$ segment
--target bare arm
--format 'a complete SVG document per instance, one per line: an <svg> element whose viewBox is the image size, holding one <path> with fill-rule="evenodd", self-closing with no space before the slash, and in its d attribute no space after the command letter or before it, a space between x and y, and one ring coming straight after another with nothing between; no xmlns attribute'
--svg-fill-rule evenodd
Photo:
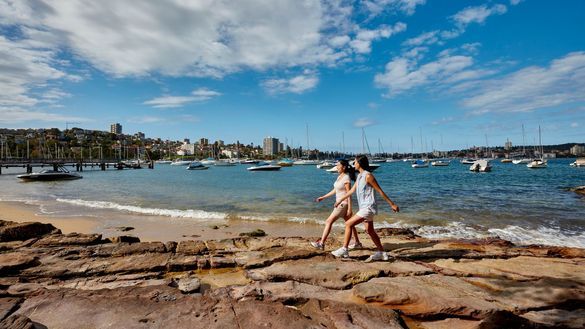
<svg viewBox="0 0 585 329"><path fill-rule="evenodd" d="M348 201L348 207L347 211L349 215L350 214L352 213L352 205L351 198L349 198ZM348 182L345 183L346 195L351 189L351 184Z"/></svg>
<svg viewBox="0 0 585 329"><path fill-rule="evenodd" d="M317 198L315 201L318 202L322 201L322 200L327 198L335 194L335 189L332 189L331 191L326 194L322 196Z"/></svg>
<svg viewBox="0 0 585 329"><path fill-rule="evenodd" d="M399 208L385 193L381 188L373 175L369 174L366 178L366 182L372 186L385 200L391 207L394 212L399 212Z"/></svg>
<svg viewBox="0 0 585 329"><path fill-rule="evenodd" d="M352 188L347 192L345 196L335 203L335 207L339 206L343 201L351 197L351 196L355 191L357 187L357 184L354 184Z"/></svg>

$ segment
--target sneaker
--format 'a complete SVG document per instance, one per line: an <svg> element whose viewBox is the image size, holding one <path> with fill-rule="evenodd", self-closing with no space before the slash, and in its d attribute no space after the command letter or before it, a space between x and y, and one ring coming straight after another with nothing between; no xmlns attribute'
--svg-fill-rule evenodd
<svg viewBox="0 0 585 329"><path fill-rule="evenodd" d="M378 251L373 254L367 259L366 258L365 262L382 261L388 261L389 259L388 255L384 252Z"/></svg>
<svg viewBox="0 0 585 329"><path fill-rule="evenodd" d="M360 243L352 243L354 244L350 244L348 249L350 250L361 249L363 248L363 245Z"/></svg>
<svg viewBox="0 0 585 329"><path fill-rule="evenodd" d="M331 252L335 257L342 258L349 258L348 249L344 247L342 247L338 249L332 252Z"/></svg>
<svg viewBox="0 0 585 329"><path fill-rule="evenodd" d="M309 243L314 247L314 248L324 250L324 244L319 241L313 241Z"/></svg>

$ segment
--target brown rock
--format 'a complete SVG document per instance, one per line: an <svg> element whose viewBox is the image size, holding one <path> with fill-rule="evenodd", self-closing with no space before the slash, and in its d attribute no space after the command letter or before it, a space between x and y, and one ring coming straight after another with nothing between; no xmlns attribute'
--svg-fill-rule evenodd
<svg viewBox="0 0 585 329"><path fill-rule="evenodd" d="M576 301L585 301L585 286L570 280L566 280L542 277L541 279L529 281L516 281L503 278L463 278L463 280L476 286L482 289L490 294L492 300L504 306L503 309L513 312L525 312L529 310L548 308L559 306Z"/></svg>
<svg viewBox="0 0 585 329"><path fill-rule="evenodd" d="M38 291L44 289L44 288L41 284L37 283L17 283L17 284L10 286L7 291L10 295L15 296L25 296L27 295Z"/></svg>
<svg viewBox="0 0 585 329"><path fill-rule="evenodd" d="M411 229L405 228L390 228L386 227L384 228L380 228L376 229L377 234L382 237L393 236L402 236L407 239L413 239L419 237L419 236L414 233Z"/></svg>
<svg viewBox="0 0 585 329"><path fill-rule="evenodd" d="M253 300L238 302L233 301L227 296L220 298L214 298L198 294L184 295L177 289L165 286L139 287L85 291L66 290L62 291L47 291L27 299L16 313L26 316L51 328L84 328L89 323L95 328L111 328L112 324L121 328L261 328L320 328L319 322L306 317L301 311L276 303L269 303Z"/></svg>
<svg viewBox="0 0 585 329"><path fill-rule="evenodd" d="M16 298L10 297L12 298L0 298L0 321L2 321L16 310L23 300L22 298Z"/></svg>
<svg viewBox="0 0 585 329"><path fill-rule="evenodd" d="M0 254L0 275L4 275L17 272L22 269L38 265L38 258L21 252L14 252L10 253L6 253Z"/></svg>
<svg viewBox="0 0 585 329"><path fill-rule="evenodd" d="M249 270L247 273L248 277L257 281L275 281L292 280L311 284L333 289L346 289L356 284L370 280L372 278L383 276L419 275L433 273L430 269L419 264L403 262L395 262L359 263L348 261L340 261L331 259L324 257L283 262L274 264L268 267L256 270Z"/></svg>
<svg viewBox="0 0 585 329"><path fill-rule="evenodd" d="M109 240L113 243L136 243L140 242L140 239L139 238L134 236L129 236L126 235L122 236L110 237Z"/></svg>
<svg viewBox="0 0 585 329"><path fill-rule="evenodd" d="M507 259L495 259L465 260L441 259L432 263L438 267L457 272L463 276L498 277L508 278L514 280L531 280L545 277L571 280L585 284L585 259L574 259L544 258L523 256Z"/></svg>
<svg viewBox="0 0 585 329"><path fill-rule="evenodd" d="M557 328L559 327L564 328L585 328L585 309L582 308L570 311L560 309L556 309L539 311L533 311L520 315L524 318L544 326L549 326Z"/></svg>
<svg viewBox="0 0 585 329"><path fill-rule="evenodd" d="M233 258L216 256L212 256L210 257L209 258L209 263L211 268L225 268L236 267L236 263Z"/></svg>
<svg viewBox="0 0 585 329"><path fill-rule="evenodd" d="M130 273L149 272L162 271L166 270L170 256L169 254L141 254L137 255L132 255L124 257L116 257L108 260L108 264L104 270L102 266L90 266L87 273L96 275L102 273L106 274L123 273Z"/></svg>
<svg viewBox="0 0 585 329"><path fill-rule="evenodd" d="M376 328L399 329L407 328L400 316L394 311L389 309L369 307L363 305L338 303L338 302L312 300L300 307L302 313L317 321L326 328Z"/></svg>
<svg viewBox="0 0 585 329"><path fill-rule="evenodd" d="M177 247L176 252L176 253L180 254L191 255L200 255L206 252L207 252L207 247L205 243L205 242L197 240L194 241L190 240L188 241L180 241Z"/></svg>
<svg viewBox="0 0 585 329"><path fill-rule="evenodd" d="M165 245L161 242L139 242L135 243L122 243L118 244L112 254L114 256L119 256L136 254L153 253L165 253L166 251Z"/></svg>
<svg viewBox="0 0 585 329"><path fill-rule="evenodd" d="M315 249L283 247L273 247L275 248L265 249L257 251L249 251L236 253L234 259L237 264L245 268L253 268L271 265L271 264L282 261L307 258L322 254L323 252Z"/></svg>
<svg viewBox="0 0 585 329"><path fill-rule="evenodd" d="M42 328L41 326L37 326L27 317L20 315L13 315L5 319L0 322L0 328L19 329L29 329Z"/></svg>
<svg viewBox="0 0 585 329"><path fill-rule="evenodd" d="M186 256L177 254L172 256L169 260L167 264L167 270L170 272L179 272L183 271L196 270L198 266L197 256Z"/></svg>
<svg viewBox="0 0 585 329"><path fill-rule="evenodd" d="M15 223L13 222L2 221L2 226L0 226L0 242L11 241L17 240L22 241L43 236L57 230L53 225L36 222Z"/></svg>
<svg viewBox="0 0 585 329"><path fill-rule="evenodd" d="M448 277L440 275L429 275L425 276L382 278L377 278L357 285L352 289L355 296L369 303L378 303L393 309L397 309L410 316L421 318L431 318L453 316L473 318L483 318L487 315L503 308L503 306L490 301L491 297L489 293L456 277Z"/></svg>
<svg viewBox="0 0 585 329"><path fill-rule="evenodd" d="M311 299L332 301L339 302L350 302L353 296L350 290L335 290L309 284L293 281L286 281L284 282L256 282L243 286L234 286L229 288L229 292L231 297L237 300L243 300L247 299L260 300L271 302L279 302L289 304L297 304L305 302Z"/></svg>
<svg viewBox="0 0 585 329"><path fill-rule="evenodd" d="M164 244L167 251L168 252L174 253L176 252L178 243L174 241L169 241Z"/></svg>
<svg viewBox="0 0 585 329"><path fill-rule="evenodd" d="M35 247L51 247L60 246L83 245L92 245L101 243L101 234L91 234L71 233L69 234L55 234L47 236L39 240L32 245Z"/></svg>
<svg viewBox="0 0 585 329"><path fill-rule="evenodd" d="M177 287L181 292L186 293L191 293L198 292L201 286L201 281L197 278L182 278L177 282Z"/></svg>

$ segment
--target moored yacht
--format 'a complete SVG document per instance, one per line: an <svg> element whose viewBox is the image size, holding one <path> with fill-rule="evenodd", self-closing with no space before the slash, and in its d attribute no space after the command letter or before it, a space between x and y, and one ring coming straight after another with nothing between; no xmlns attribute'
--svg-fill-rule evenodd
<svg viewBox="0 0 585 329"><path fill-rule="evenodd" d="M326 161L321 162L321 163L316 165L317 168L320 169L328 169L332 168L336 166L336 164L335 162L326 160Z"/></svg>
<svg viewBox="0 0 585 329"><path fill-rule="evenodd" d="M208 167L203 165L201 162L197 161L193 161L188 165L186 169L189 170L206 170L210 168Z"/></svg>
<svg viewBox="0 0 585 329"><path fill-rule="evenodd" d="M577 160L570 164L570 166L575 167L585 167L585 158L578 158Z"/></svg>
<svg viewBox="0 0 585 329"><path fill-rule="evenodd" d="M437 161L432 161L431 164L433 166L449 166L450 162L451 161L445 160L435 160Z"/></svg>
<svg viewBox="0 0 585 329"><path fill-rule="evenodd" d="M490 172L492 167L491 166L488 160L480 159L482 160L477 160L471 165L469 169L470 171L479 172Z"/></svg>
<svg viewBox="0 0 585 329"><path fill-rule="evenodd" d="M27 181L45 181L68 180L82 179L82 176L76 173L72 173L62 166L54 166L53 170L49 169L44 169L39 172L27 174L18 175L17 178Z"/></svg>
<svg viewBox="0 0 585 329"><path fill-rule="evenodd" d="M527 164L527 167L533 169L540 169L547 168L547 164L546 160L540 159L536 159Z"/></svg>
<svg viewBox="0 0 585 329"><path fill-rule="evenodd" d="M254 166L247 168L245 168L249 171L273 171L280 170L281 168L281 166L272 164L267 162L262 162L257 165L258 166Z"/></svg>
<svg viewBox="0 0 585 329"><path fill-rule="evenodd" d="M170 164L170 165L177 166L185 166L190 164L191 162L191 160L176 159L176 160L171 163Z"/></svg>
<svg viewBox="0 0 585 329"><path fill-rule="evenodd" d="M414 168L425 168L429 167L429 165L428 161L424 160L417 160L411 164L411 167Z"/></svg>

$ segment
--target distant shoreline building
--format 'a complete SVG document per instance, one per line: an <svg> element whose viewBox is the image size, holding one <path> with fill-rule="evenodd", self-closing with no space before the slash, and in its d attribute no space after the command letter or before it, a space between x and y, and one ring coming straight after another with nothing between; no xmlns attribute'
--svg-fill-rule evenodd
<svg viewBox="0 0 585 329"><path fill-rule="evenodd" d="M269 136L269 137L264 138L263 143L263 152L265 156L275 155L278 154L279 150L279 140L278 138L274 138Z"/></svg>
<svg viewBox="0 0 585 329"><path fill-rule="evenodd" d="M580 156L585 154L585 146L576 144L572 148L571 146L570 152L571 154L576 156Z"/></svg>
<svg viewBox="0 0 585 329"><path fill-rule="evenodd" d="M118 135L122 134L122 125L118 123L112 123L110 127L110 131L112 134L116 134Z"/></svg>

